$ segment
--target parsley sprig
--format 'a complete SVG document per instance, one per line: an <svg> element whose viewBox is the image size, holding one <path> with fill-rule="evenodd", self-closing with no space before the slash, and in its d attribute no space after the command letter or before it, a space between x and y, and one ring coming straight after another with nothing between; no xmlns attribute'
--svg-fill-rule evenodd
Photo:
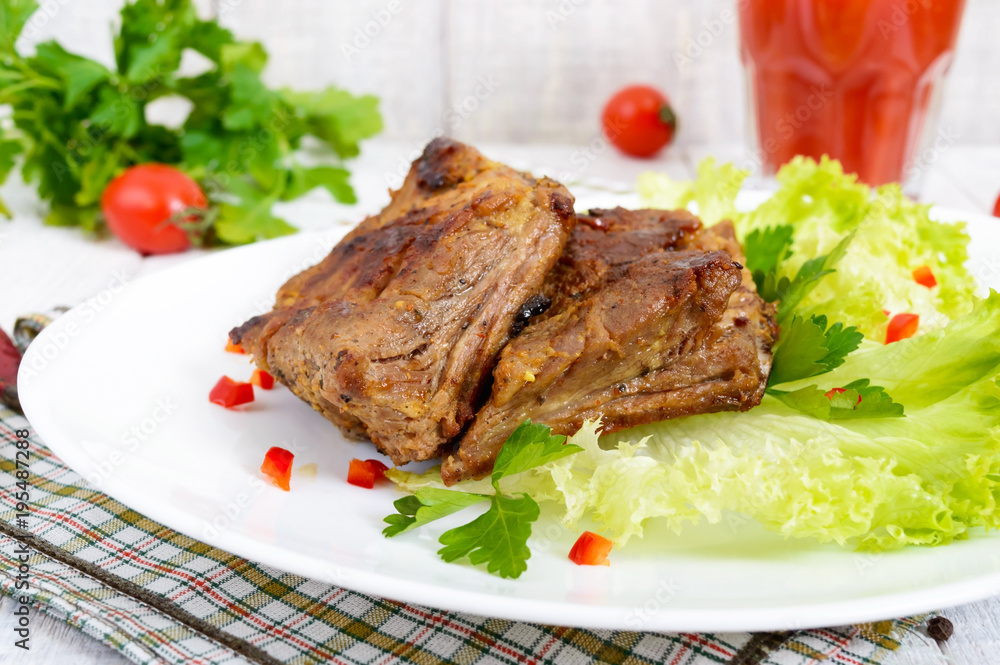
<svg viewBox="0 0 1000 665"><path fill-rule="evenodd" d="M793 277L779 276L783 262L791 256L794 230L789 224L752 231L745 240L747 266L753 276L759 292L765 300L778 302L777 319L782 331L773 353L773 362L767 393L800 412L825 420L894 417L904 417L904 407L893 399L882 387L870 385L870 379L858 379L845 386L825 391L814 385L792 391L777 390L774 386L826 374L844 363L848 355L859 348L865 336L855 328L840 322L829 324L826 315L806 315L796 311L806 297L826 275L833 273L854 237L852 233L844 237L830 253L806 261Z"/></svg>
<svg viewBox="0 0 1000 665"><path fill-rule="evenodd" d="M135 0L124 5L114 41L114 67L71 53L54 41L39 43L33 56L22 53L16 41L38 5L35 0L0 0L0 105L11 108L11 124L0 127L0 184L23 156L23 179L36 184L41 198L49 203L48 224L82 227L93 232L101 227L100 200L106 185L124 169L137 163L158 162L177 166L198 180L218 209L213 237L222 243L237 244L291 233L296 229L271 211L274 203L293 199L316 187L326 188L337 202L354 203L355 196L341 161L359 154L359 141L381 131L376 97L354 95L333 87L311 93L269 89L260 78L268 57L259 43L241 41L213 20L200 20L191 0ZM168 127L149 120L147 106L168 96L185 98L192 106L181 127ZM332 154L328 164L304 165L296 153L308 136L327 146ZM179 70L183 52L193 51L204 57L206 69L195 76L182 76ZM0 201L0 214L11 215Z"/></svg>
<svg viewBox="0 0 1000 665"><path fill-rule="evenodd" d="M516 578L524 572L531 554L527 544L531 534L531 525L538 519L540 512L537 502L527 494L508 496L501 492L499 481L581 451L579 446L565 443L566 436L552 435L550 427L525 420L508 438L497 457L491 477L492 495L434 488L420 488L413 494L399 499L393 504L398 512L383 519L389 525L382 532L387 537L393 537L482 502L490 502L487 511L471 522L444 532L439 540L443 546L438 553L446 562L453 562L467 557L472 564L486 564L488 572L507 578Z"/></svg>
<svg viewBox="0 0 1000 665"><path fill-rule="evenodd" d="M827 421L869 418L888 418L905 417L903 405L896 403L883 387L870 385L870 379L858 379L838 389L825 392L815 385L789 392L773 389L767 392L788 406L808 415Z"/></svg>

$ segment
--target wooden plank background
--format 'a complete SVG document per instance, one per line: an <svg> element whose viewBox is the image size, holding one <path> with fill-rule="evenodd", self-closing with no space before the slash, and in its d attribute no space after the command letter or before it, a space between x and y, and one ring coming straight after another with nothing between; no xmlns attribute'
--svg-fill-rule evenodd
<svg viewBox="0 0 1000 665"><path fill-rule="evenodd" d="M599 111L610 93L627 82L648 81L668 92L683 122L678 141L683 146L739 142L744 131L743 82L738 58L736 24L727 20L735 0L484 0L200 0L205 13L215 13L240 36L262 40L272 56L266 75L271 83L307 87L335 84L381 97L387 138L420 142L441 131L469 141L586 143L597 137ZM1000 1L970 0L944 104L942 123L968 144L1000 141ZM56 36L71 49L110 62L111 46L108 31L122 0L47 0L25 44Z"/></svg>

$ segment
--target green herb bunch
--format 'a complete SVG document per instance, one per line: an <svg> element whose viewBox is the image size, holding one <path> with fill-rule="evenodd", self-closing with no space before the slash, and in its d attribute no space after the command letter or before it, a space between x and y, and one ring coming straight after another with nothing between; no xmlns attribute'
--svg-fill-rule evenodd
<svg viewBox="0 0 1000 665"><path fill-rule="evenodd" d="M381 131L382 124L376 97L354 95L333 87L314 92L269 89L260 78L268 56L259 43L240 41L215 21L199 19L190 0L136 0L125 5L114 40L114 69L72 53L53 40L38 44L33 55L20 54L16 42L38 4L33 0L0 0L0 106L10 106L12 116L0 130L0 183L5 180L23 154L22 175L50 206L45 223L100 230L100 198L109 181L129 166L148 161L174 165L198 180L217 209L213 238L220 243L237 244L293 233L295 228L271 213L274 202L291 200L316 187L325 187L338 202L356 202L342 160L358 155L360 141ZM176 128L150 123L145 107L163 97L184 97L193 105L182 125ZM330 164L303 166L295 157L306 136L312 136L332 151ZM178 74L182 54L189 49L207 58L207 70L191 77ZM0 200L0 213L11 216Z"/></svg>

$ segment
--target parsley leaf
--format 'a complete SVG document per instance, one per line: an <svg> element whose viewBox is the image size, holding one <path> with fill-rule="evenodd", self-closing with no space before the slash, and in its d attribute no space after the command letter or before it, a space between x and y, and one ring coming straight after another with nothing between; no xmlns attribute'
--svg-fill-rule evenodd
<svg viewBox="0 0 1000 665"><path fill-rule="evenodd" d="M66 87L64 105L67 109L73 106L97 85L108 80L111 74L109 70L99 63L68 52L60 45L52 40L37 45L34 62L61 78Z"/></svg>
<svg viewBox="0 0 1000 665"><path fill-rule="evenodd" d="M515 430L506 441L497 457L492 474L493 485L499 490L498 483L504 477L511 476L583 450L578 445L565 445L566 436L552 435L549 426L534 424L529 420L525 420Z"/></svg>
<svg viewBox="0 0 1000 665"><path fill-rule="evenodd" d="M389 526L382 531L386 537L395 536L451 514L482 501L491 499L488 495L477 494L436 488L421 488L415 494L400 498L394 504L398 512L383 519Z"/></svg>
<svg viewBox="0 0 1000 665"><path fill-rule="evenodd" d="M349 183L349 172L345 169L336 167L322 166L304 168L294 164L291 171L291 179L283 193L282 200L292 200L317 187L321 187L327 190L336 201L343 203L355 203L357 199L354 192Z"/></svg>
<svg viewBox="0 0 1000 665"><path fill-rule="evenodd" d="M504 577L518 577L526 568L531 552L526 543L531 534L531 525L539 516L540 510L535 500L526 494L514 497L504 495L499 488L500 480L581 451L582 447L565 444L566 436L552 436L550 427L525 420L508 438L498 455L491 478L494 494L489 495L434 488L420 488L412 495L401 498L394 503L397 513L383 518L388 525L382 532L387 537L396 536L485 500L491 501L489 509L473 521L445 532L439 539L443 547L438 553L445 561L452 562L467 557L473 565L485 563L489 572Z"/></svg>
<svg viewBox="0 0 1000 665"><path fill-rule="evenodd" d="M746 266L754 276L755 281L762 280L766 274L776 271L781 262L788 258L795 229L790 225L780 225L778 226L755 230L747 235L744 244L744 248L746 259Z"/></svg>
<svg viewBox="0 0 1000 665"><path fill-rule="evenodd" d="M3 182L7 175L14 167L16 158L21 153L21 145L18 141L10 140L4 140L0 137L0 182ZM11 218L11 212L0 198L0 214L7 218Z"/></svg>
<svg viewBox="0 0 1000 665"><path fill-rule="evenodd" d="M834 271L834 267L842 258L854 236L853 232L843 238L829 254L808 260L802 265L793 280L785 276L777 278L777 268L767 273L758 272L755 277L759 293L764 299L770 302L779 301L777 320L782 323L818 284L821 279Z"/></svg>
<svg viewBox="0 0 1000 665"><path fill-rule="evenodd" d="M824 344L828 351L827 355L821 360L827 371L831 371L844 363L847 356L858 348L865 336L854 326L845 326L843 322L838 322L826 328L826 317L826 315L812 317L816 324L826 329L824 335L825 339Z"/></svg>
<svg viewBox="0 0 1000 665"><path fill-rule="evenodd" d="M774 385L811 377L831 371L842 364L850 353L857 349L864 337L855 327L846 327L840 322L828 327L826 316L812 316L808 319L794 314L791 320L782 326L782 332L774 349L774 359L769 384Z"/></svg>
<svg viewBox="0 0 1000 665"><path fill-rule="evenodd" d="M26 23L39 5L33 0L3 0L0 4L0 52L13 52L15 44Z"/></svg>
<svg viewBox="0 0 1000 665"><path fill-rule="evenodd" d="M769 389L768 393L790 407L805 414L827 421L870 418L890 418L905 417L903 405L895 402L882 386L870 386L870 379L859 379L840 388L825 392L815 385L789 392Z"/></svg>
<svg viewBox="0 0 1000 665"><path fill-rule="evenodd" d="M336 88L307 92L268 88L261 79L268 55L260 43L239 40L214 20L199 20L193 0L132 0L124 5L114 36L114 66L110 68L67 50L53 40L37 45L34 56L16 52L16 39L38 5L32 0L0 0L0 105L8 106L13 126L0 126L0 184L8 177L10 156L23 153L22 176L26 182L34 182L49 207L46 223L101 230L100 198L110 180L137 163L155 162L177 166L199 182L217 211L212 239L233 245L295 232L295 228L272 213L275 202L291 200L318 186L327 189L338 202L356 202L343 161L359 154L359 143L383 129L376 97L358 96ZM147 104L172 95L188 99L191 109L179 128L150 123ZM307 169L296 165L296 152L312 137L329 149L326 160ZM208 70L194 77L177 76L184 50L200 52L211 63ZM0 215L8 212L0 201Z"/></svg>
<svg viewBox="0 0 1000 665"><path fill-rule="evenodd" d="M468 524L447 531L439 538L443 546L438 553L447 562L452 562L467 556L472 564L486 563L488 572L507 578L515 578L525 571L531 554L526 542L531 536L531 524L539 517L540 511L538 504L526 494L516 497L507 497L496 493L491 498L491 505L488 511Z"/></svg>

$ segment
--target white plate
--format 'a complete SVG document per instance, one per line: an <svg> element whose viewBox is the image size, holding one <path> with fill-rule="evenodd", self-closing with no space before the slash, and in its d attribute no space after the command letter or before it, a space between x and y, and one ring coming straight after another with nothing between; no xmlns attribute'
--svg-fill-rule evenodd
<svg viewBox="0 0 1000 665"><path fill-rule="evenodd" d="M372 444L344 442L337 429L284 388L257 392L257 401L237 412L208 403L207 392L222 374L245 380L253 369L246 358L222 351L229 328L270 307L277 287L289 276L322 258L345 229L323 234L301 235L214 254L110 290L59 318L28 349L19 380L22 405L37 432L58 456L107 494L171 528L244 557L294 573L392 599L503 618L585 627L677 631L777 630L876 620L946 607L1000 593L1000 538L980 535L944 548L913 548L885 555L869 555L803 541L786 541L736 517L713 527L699 527L681 537L655 532L614 555L612 567L576 567L566 557L575 537L546 515L535 528L528 570L519 580L501 580L476 567L443 563L436 555L438 535L458 522L458 516L388 541L379 533L398 493L390 486L364 491L345 482L349 459L376 457ZM989 285L1000 284L991 248L1000 247L1000 219L940 210L938 217L970 220L974 271ZM296 468L315 462L318 472L314 481L294 474L289 494L266 485L257 472L265 451L276 444L294 451ZM597 194L591 204L635 203L626 197Z"/></svg>

